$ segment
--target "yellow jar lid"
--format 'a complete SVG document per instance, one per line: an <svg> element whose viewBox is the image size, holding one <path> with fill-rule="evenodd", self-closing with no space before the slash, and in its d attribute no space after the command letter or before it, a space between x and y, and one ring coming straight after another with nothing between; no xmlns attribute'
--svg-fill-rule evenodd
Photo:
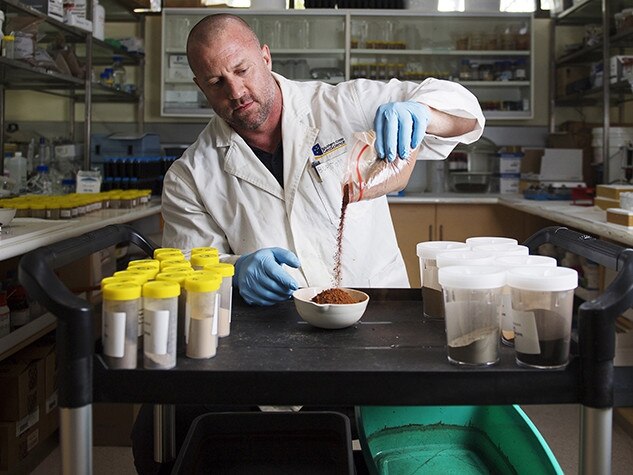
<svg viewBox="0 0 633 475"><path fill-rule="evenodd" d="M180 286L177 282L165 280L157 280L148 282L143 285L142 293L143 297L154 298L171 298L179 296L181 291Z"/></svg>
<svg viewBox="0 0 633 475"><path fill-rule="evenodd" d="M176 257L169 259L161 260L160 263L160 269L162 270L172 265L179 264L187 264L187 262L184 257L181 256L180 258Z"/></svg>
<svg viewBox="0 0 633 475"><path fill-rule="evenodd" d="M156 275L155 280L170 281L176 282L183 287L185 282L186 278L192 275L192 272L182 271L173 271L168 272L162 272Z"/></svg>
<svg viewBox="0 0 633 475"><path fill-rule="evenodd" d="M202 270L207 270L219 273L223 277L230 277L234 276L235 270L233 265L229 263L220 263L216 264L205 265Z"/></svg>
<svg viewBox="0 0 633 475"><path fill-rule="evenodd" d="M153 253L153 257L156 259L159 255L167 253L177 253L182 254L182 250L181 250L177 248L156 248Z"/></svg>
<svg viewBox="0 0 633 475"><path fill-rule="evenodd" d="M119 277L112 276L101 279L101 290L106 285L114 283L131 283L141 285L144 283L143 279L139 279L138 277Z"/></svg>
<svg viewBox="0 0 633 475"><path fill-rule="evenodd" d="M198 254L213 254L218 255L219 253L217 249L218 248L210 247L195 247L191 249L190 254L192 256Z"/></svg>
<svg viewBox="0 0 633 475"><path fill-rule="evenodd" d="M106 300L112 300L123 301L139 299L141 296L141 286L132 282L119 282L113 283L106 284L103 288L103 298Z"/></svg>
<svg viewBox="0 0 633 475"><path fill-rule="evenodd" d="M192 267L189 261L184 261L172 262L172 259L167 261L162 261L165 263L162 267L161 272L169 270L169 271L184 270L192 270Z"/></svg>
<svg viewBox="0 0 633 475"><path fill-rule="evenodd" d="M191 265L195 267L202 267L206 265L219 263L219 258L217 254L203 253L205 254L195 254L191 256L190 261Z"/></svg>
<svg viewBox="0 0 633 475"><path fill-rule="evenodd" d="M113 274L116 277L126 277L139 279L141 284L151 280L149 275L145 272L139 272L132 270L121 270L123 271L118 271Z"/></svg>
<svg viewBox="0 0 633 475"><path fill-rule="evenodd" d="M128 267L127 271L138 272L144 272L150 276L150 280L155 278L154 277L159 273L159 268L154 266L145 266L137 265L139 266Z"/></svg>
<svg viewBox="0 0 633 475"><path fill-rule="evenodd" d="M189 292L212 292L216 291L220 288L221 282L221 278L219 275L208 274L204 275L192 275L187 277L185 281L185 289Z"/></svg>
<svg viewBox="0 0 633 475"><path fill-rule="evenodd" d="M160 267L160 261L159 261L155 259L141 259L137 260L133 260L128 263L128 269L139 266L150 266L154 267L157 269L161 268Z"/></svg>

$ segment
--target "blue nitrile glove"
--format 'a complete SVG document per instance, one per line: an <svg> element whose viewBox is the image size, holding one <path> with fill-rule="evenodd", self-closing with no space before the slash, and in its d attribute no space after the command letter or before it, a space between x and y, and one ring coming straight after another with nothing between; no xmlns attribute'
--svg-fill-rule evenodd
<svg viewBox="0 0 633 475"><path fill-rule="evenodd" d="M281 301L287 300L298 287L297 283L282 267L283 263L295 268L300 267L300 263L295 254L288 250L278 247L261 249L250 254L241 256L235 263L235 269L234 284L238 287L240 294L248 304L253 305L269 306Z"/></svg>
<svg viewBox="0 0 633 475"><path fill-rule="evenodd" d="M379 158L386 158L388 162L392 162L396 157L407 158L411 149L416 149L421 143L425 135L430 118L430 108L418 102L409 101L407 102L394 102L383 104L377 109L374 121L374 129L376 133L375 149Z"/></svg>

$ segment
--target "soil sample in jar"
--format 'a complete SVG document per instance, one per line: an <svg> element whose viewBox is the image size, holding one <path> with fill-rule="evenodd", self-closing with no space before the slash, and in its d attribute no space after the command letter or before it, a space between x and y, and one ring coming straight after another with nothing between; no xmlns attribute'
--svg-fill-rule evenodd
<svg viewBox="0 0 633 475"><path fill-rule="evenodd" d="M516 354L517 364L543 368L557 368L565 366L568 362L571 336L567 319L558 313L554 311L546 309L532 309L538 334L538 344L540 351L539 353L526 353L522 352L517 349Z"/></svg>
<svg viewBox="0 0 633 475"><path fill-rule="evenodd" d="M494 364L498 359L498 351L499 331L499 327L483 327L473 331L448 342L448 357L451 362L462 364L483 365Z"/></svg>

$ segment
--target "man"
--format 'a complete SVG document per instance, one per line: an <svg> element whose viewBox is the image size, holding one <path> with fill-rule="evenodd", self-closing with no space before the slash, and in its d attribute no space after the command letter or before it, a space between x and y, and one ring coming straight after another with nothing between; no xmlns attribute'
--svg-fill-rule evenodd
<svg viewBox="0 0 633 475"><path fill-rule="evenodd" d="M476 98L459 84L429 78L421 84L393 80L388 83L359 79L334 86L318 82L293 82L273 73L270 53L244 21L233 15L219 14L206 17L193 27L187 42L187 56L197 84L216 113L197 140L166 173L163 192L164 246L188 249L198 246L218 247L222 260L236 263L235 285L249 304L268 305L287 299L298 286L328 286L333 282L334 258L342 198L342 182L353 133L376 129L376 155L390 161L408 157L409 151L420 146L418 158L444 159L458 142L471 143L480 137L485 121ZM406 272L397 244L385 196L371 200L355 203L348 207L343 238L342 285L361 287L409 287Z"/></svg>
<svg viewBox="0 0 633 475"><path fill-rule="evenodd" d="M187 44L187 56L197 84L216 113L196 141L169 169L164 180L162 212L165 223L162 246L186 250L200 246L213 246L219 249L222 260L236 263L235 283L242 297L250 304L270 305L287 299L298 286L330 285L333 281L334 257L343 194L342 184L353 133L375 129L377 156L390 161L408 157L410 150L420 147L419 158L444 159L457 143L477 141L483 131L484 119L476 98L458 84L430 79L418 84L412 82L355 80L334 86L317 82L293 82L273 73L270 53L244 21L234 15L218 14L205 17L191 30ZM343 236L342 285L361 287L409 287L406 270L397 244L385 197L349 204ZM155 473L158 468L152 461L151 406L143 406L132 433L135 464L139 473ZM177 438L179 446L193 417L218 407L177 406Z"/></svg>

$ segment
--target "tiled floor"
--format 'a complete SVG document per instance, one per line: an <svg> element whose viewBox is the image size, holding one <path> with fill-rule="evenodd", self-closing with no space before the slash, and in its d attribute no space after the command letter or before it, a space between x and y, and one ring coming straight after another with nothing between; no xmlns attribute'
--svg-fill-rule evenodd
<svg viewBox="0 0 633 475"><path fill-rule="evenodd" d="M578 473L579 422L579 405L542 405L540 406L523 406L524 410L539 429L551 448L563 470L567 474ZM126 447L95 447L93 453L94 475L132 475L136 473L134 469L131 449ZM612 475L630 475L633 471L633 438L618 425L614 423L612 461ZM56 449L31 475L48 475L59 473L60 461L59 449Z"/></svg>

